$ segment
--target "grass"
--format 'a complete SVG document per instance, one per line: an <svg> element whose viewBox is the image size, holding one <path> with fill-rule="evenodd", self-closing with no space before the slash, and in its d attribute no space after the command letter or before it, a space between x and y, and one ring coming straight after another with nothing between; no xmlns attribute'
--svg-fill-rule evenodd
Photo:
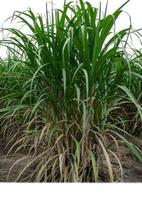
<svg viewBox="0 0 142 200"><path fill-rule="evenodd" d="M2 40L2 44L7 47L9 51L9 55L7 59L1 60L0 67L0 110L1 136L7 140L7 147L9 147L9 153L20 152L26 152L33 155L33 159L21 172L15 181L58 182L82 182L123 181L123 171L121 161L119 157L119 145L125 144L140 161L142 161L142 153L138 148L130 142L137 130L141 130L142 110L141 104L142 96L141 90L142 86L142 69L141 64L142 54L140 50L133 49L134 55L130 56L127 50L128 40L132 31L131 26L116 33L114 28L117 24L117 19L121 14L123 8L128 1L119 8L112 15L107 15L107 4L104 14L102 14L101 4L99 8L94 7L88 2L84 3L83 0L79 0L79 4L74 5L70 2L65 4L62 10L54 9L50 12L46 9L46 17L34 14L30 8L24 12L16 11L12 17L12 21L20 22L25 27L29 30L29 34L25 34L22 29L10 28L3 29L4 33L8 31L9 35ZM23 177L24 172L35 163L35 170L29 176ZM119 170L116 171L113 165L114 161L119 166ZM11 168L10 173L15 164Z"/></svg>

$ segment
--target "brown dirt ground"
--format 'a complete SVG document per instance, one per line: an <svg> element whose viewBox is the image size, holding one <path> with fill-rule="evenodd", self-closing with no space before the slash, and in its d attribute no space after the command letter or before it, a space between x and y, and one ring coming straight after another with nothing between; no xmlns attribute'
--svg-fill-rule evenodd
<svg viewBox="0 0 142 200"><path fill-rule="evenodd" d="M0 141L0 182L10 182L14 182L14 181L19 173L23 168L32 158L33 157L28 156L27 158L20 162L18 162L12 170L10 174L9 180L7 181L7 177L10 167L19 159L23 158L25 155L22 154L6 155L7 151L5 149L5 143L2 141ZM123 167L124 177L123 182L133 182L137 183L138 182L142 182L142 163L133 156L132 155L130 151L125 147L121 147L120 151L121 155L121 162ZM27 172L25 172L30 174L32 172L33 168L31 167ZM26 174L25 175L26 177Z"/></svg>
<svg viewBox="0 0 142 200"><path fill-rule="evenodd" d="M11 155L7 155L7 151L5 149L5 142L4 142L0 140L0 182L14 182L19 174L22 170L30 161L33 157L31 156L24 155L19 153L17 154ZM23 158L26 157L26 159L22 160L16 164L15 165L11 171L10 175L8 179L7 181L7 179L8 173L12 165L18 160ZM33 169L33 166L27 170L24 175L26 176L26 175L31 173Z"/></svg>

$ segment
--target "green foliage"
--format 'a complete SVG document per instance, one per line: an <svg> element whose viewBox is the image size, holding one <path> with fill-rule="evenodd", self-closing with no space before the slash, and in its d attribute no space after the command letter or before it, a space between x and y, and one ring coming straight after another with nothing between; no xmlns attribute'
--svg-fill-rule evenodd
<svg viewBox="0 0 142 200"><path fill-rule="evenodd" d="M101 5L99 9L94 7L88 2L84 3L83 0L80 0L78 5L74 6L71 2L64 5L63 10L53 10L50 14L46 8L46 18L39 15L35 15L31 9L24 12L15 12L12 19L21 23L29 30L29 34L26 34L21 30L14 28L8 28L4 30L9 32L10 36L3 40L3 45L9 49L9 59L0 63L0 116L2 131L6 138L13 144L10 149L17 151L28 148L30 152L34 152L36 157L27 167L33 163L39 161L39 163L32 177L36 176L35 181L99 181L102 173L101 168L102 165L107 166L108 181L114 181L115 177L111 161L111 154L122 168L117 153L112 152L113 146L109 147L111 139L117 145L117 138L121 138L138 158L142 160L141 152L135 146L130 144L123 136L128 132L127 123L125 126L125 118L119 119L119 112L123 112L123 105L130 104L136 109L135 114L138 120L142 120L141 93L141 80L142 76L141 55L138 51L135 59L128 58L125 48L131 30L131 26L116 33L113 29L122 11L122 9L127 2L110 15L106 13L102 16ZM26 168L20 174L17 180L19 180ZM122 120L124 125L120 126ZM104 165L102 159L106 161ZM6 125L3 123L6 119Z"/></svg>

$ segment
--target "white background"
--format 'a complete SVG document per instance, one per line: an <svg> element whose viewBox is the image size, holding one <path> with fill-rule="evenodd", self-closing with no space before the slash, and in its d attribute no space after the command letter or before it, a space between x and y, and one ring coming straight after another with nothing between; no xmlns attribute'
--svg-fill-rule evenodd
<svg viewBox="0 0 142 200"><path fill-rule="evenodd" d="M122 184L119 183L115 184L78 184L52 184L54 183L48 184L22 184L18 183L16 184L12 183L14 184L0 184L0 198L3 200L141 200L141 192L142 184L126 184L128 183Z"/></svg>

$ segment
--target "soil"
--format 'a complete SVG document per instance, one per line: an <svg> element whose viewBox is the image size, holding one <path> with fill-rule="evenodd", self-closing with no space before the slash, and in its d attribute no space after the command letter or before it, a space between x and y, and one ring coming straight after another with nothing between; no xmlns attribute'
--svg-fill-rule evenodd
<svg viewBox="0 0 142 200"><path fill-rule="evenodd" d="M130 151L127 147L121 147L122 156L121 159L121 163L123 168L124 176L123 182L125 182L132 183L130 182L137 183L141 183L142 181L142 162L137 159Z"/></svg>
<svg viewBox="0 0 142 200"><path fill-rule="evenodd" d="M5 143L2 141L0 141L0 182L13 182L17 179L16 178L18 175L26 165L33 157L29 156L25 157L27 158L21 161L16 164L15 165L11 172L8 180L7 181L7 176L9 171L11 167L18 159L21 159L26 156L22 154L7 155L7 151L5 149ZM123 182L136 182L134 183L142 182L142 164L139 160L135 158L127 148L123 146L120 150L121 156L121 161L123 168L124 175ZM32 167L26 172L25 177L26 175L26 174L30 174L32 172L33 168Z"/></svg>
<svg viewBox="0 0 142 200"><path fill-rule="evenodd" d="M5 148L5 142L0 140L0 182L15 182L16 179L19 174L22 170L30 161L34 157L25 155L19 153L17 154L7 155L7 150ZM30 175L33 170L33 166L30 167L32 168L28 168L24 175L25 177L29 174ZM15 162L20 159L22 159L24 160L20 160L22 161L16 163L12 169L8 179L8 174L10 169ZM22 158L26 158L24 159Z"/></svg>

